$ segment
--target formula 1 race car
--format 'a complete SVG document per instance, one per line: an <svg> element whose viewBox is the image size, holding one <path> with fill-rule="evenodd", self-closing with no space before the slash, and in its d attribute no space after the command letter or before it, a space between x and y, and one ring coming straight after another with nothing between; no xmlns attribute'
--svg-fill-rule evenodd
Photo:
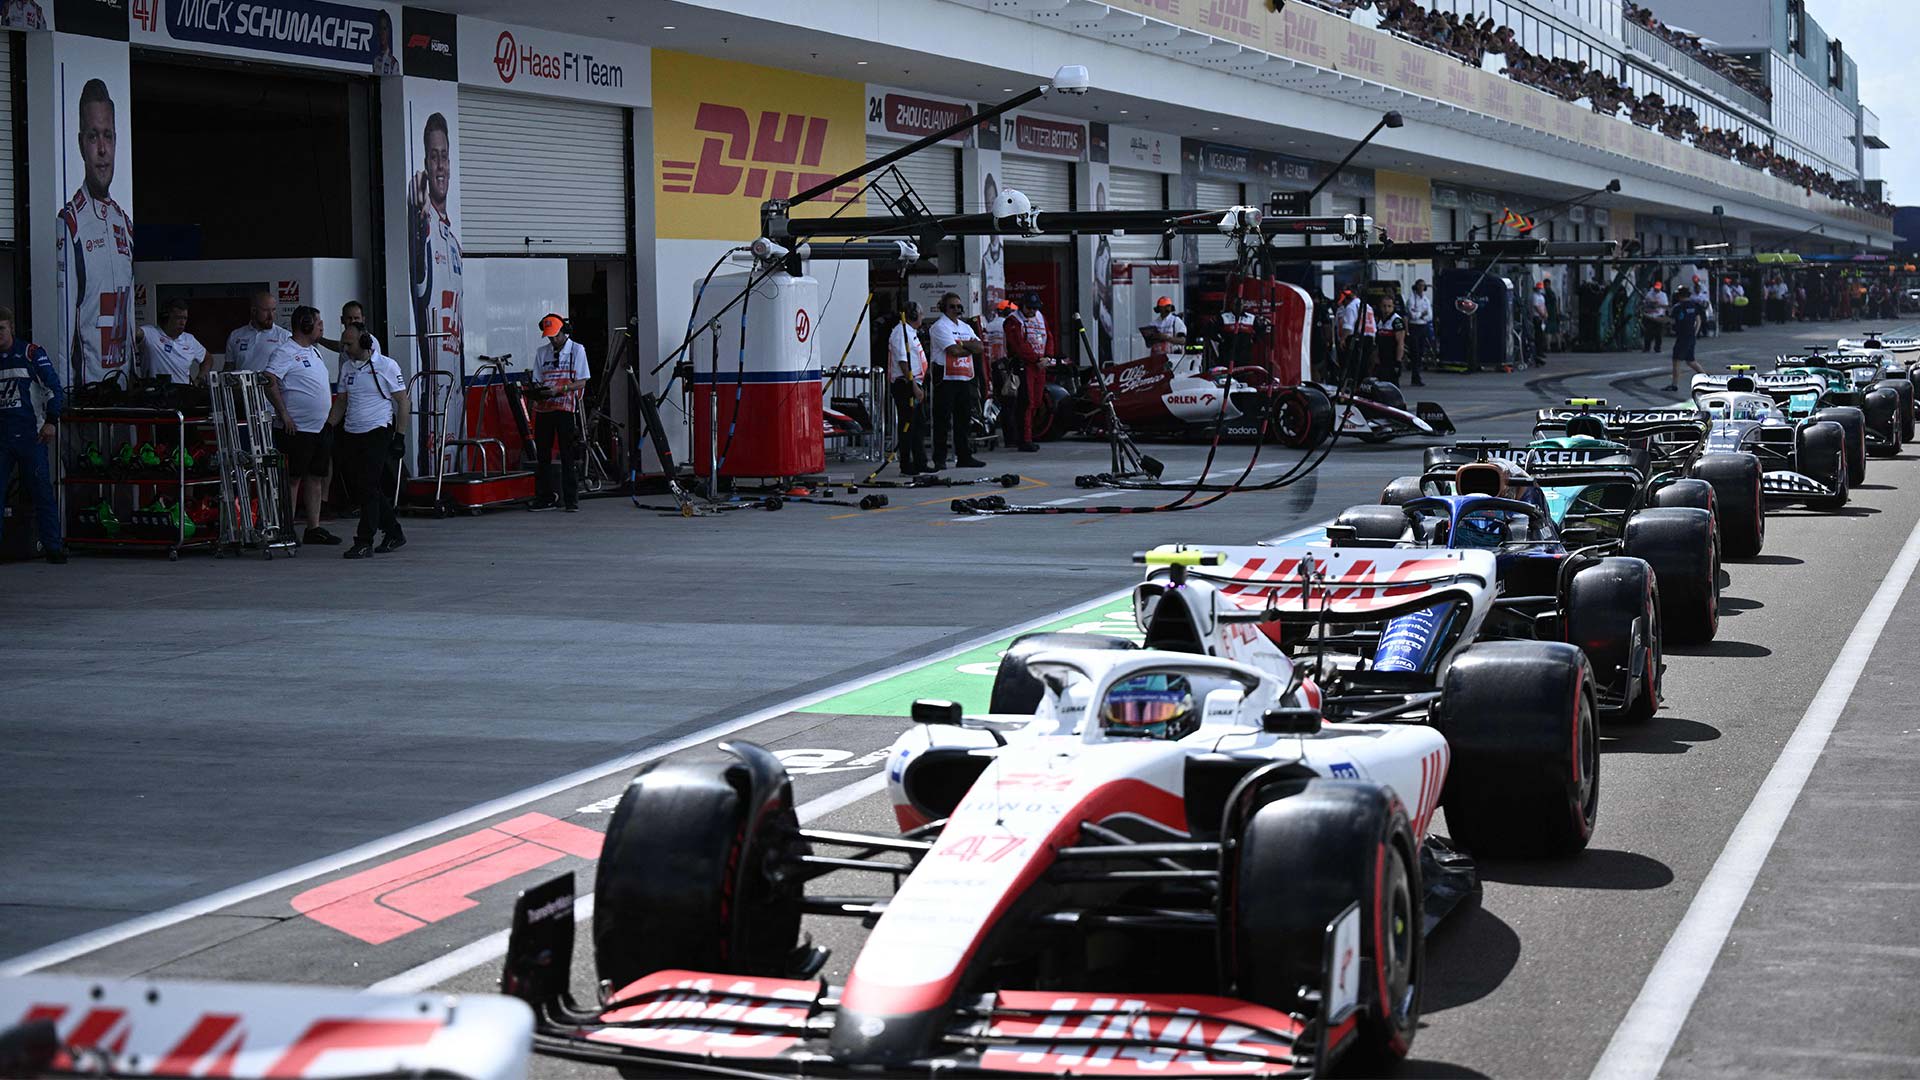
<svg viewBox="0 0 1920 1080"><path fill-rule="evenodd" d="M1817 509L1836 510L1847 505L1850 493L1846 427L1833 418L1822 418L1820 412L1791 417L1776 395L1760 391L1748 365L1733 365L1729 376L1695 375L1690 385L1694 403L1713 417L1708 444L1713 451L1753 454L1762 464L1762 488L1769 502L1798 503ZM1790 385L1779 390L1780 397L1792 396L1796 391Z"/></svg>
<svg viewBox="0 0 1920 1080"><path fill-rule="evenodd" d="M140 979L123 981L73 975L34 974L0 979L0 1063L0 1076L33 1078L57 1076L128 1077L280 1077L322 1080L441 1077L451 1080L525 1080L534 1019L522 1002L497 995L399 994L319 987Z"/></svg>
<svg viewBox="0 0 1920 1080"><path fill-rule="evenodd" d="M1898 393L1886 387L1857 388L1848 372L1827 365L1833 357L1822 355L1807 357L1779 357L1774 372L1753 374L1758 389L1774 394L1790 416L1810 415L1815 411L1855 409L1861 414L1857 433L1840 417L1828 417L1848 428L1850 478L1854 486L1864 482L1867 456L1893 456L1901 449Z"/></svg>
<svg viewBox="0 0 1920 1080"><path fill-rule="evenodd" d="M1092 434L1105 434L1109 424L1106 395L1111 394L1112 418L1136 434L1173 437L1213 435L1224 424L1227 438L1262 438L1293 447L1315 446L1334 423L1328 390L1310 384L1288 388L1275 383L1268 368L1254 366L1231 368L1211 366L1206 351L1197 349L1176 355L1155 355L1107 366L1102 377L1088 380L1077 399L1057 384L1049 387L1051 414L1072 417L1065 425L1049 423L1049 431L1076 429Z"/></svg>
<svg viewBox="0 0 1920 1080"><path fill-rule="evenodd" d="M535 1006L538 1052L618 1066L626 1075L725 1070L727 1075L1321 1075L1344 1059L1375 1073L1406 1054L1418 1026L1428 928L1477 889L1470 862L1429 834L1442 804L1453 832L1554 853L1584 846L1598 798L1592 683L1583 654L1561 641L1449 647L1450 666L1427 692L1409 677L1371 714L1328 723L1306 676L1188 650L1040 648L1018 661L1042 691L1031 713L967 718L953 702L919 702L885 769L901 832L890 836L799 827L788 779L772 754L748 743L723 744L719 757L654 762L633 779L614 813L596 874L593 936L602 999L584 1008L567 993L574 929L570 875L522 895L512 928L502 987ZM1482 614L1491 603L1491 559L1484 554L1352 551L1243 578L1251 605L1209 609L1253 635L1271 619L1376 620L1445 604ZM872 927L842 987L816 978L827 957L799 933L804 914L858 918ZM891 876L896 887L829 886L826 877L868 880Z"/></svg>
<svg viewBox="0 0 1920 1080"><path fill-rule="evenodd" d="M1461 443L1428 453L1427 473L1389 483L1378 505L1358 505L1339 515L1336 524L1355 528L1360 542L1478 548L1500 553L1501 593L1529 601L1512 603L1551 632L1572 616L1566 576L1592 557L1621 555L1646 562L1656 583L1662 627L1648 637L1656 651L1662 635L1686 645L1712 641L1720 624L1720 536L1711 489L1703 479L1675 479L1650 492L1644 478L1645 457L1618 448L1515 448L1497 440ZM1621 654L1610 650L1593 658L1597 673L1613 683L1608 660Z"/></svg>

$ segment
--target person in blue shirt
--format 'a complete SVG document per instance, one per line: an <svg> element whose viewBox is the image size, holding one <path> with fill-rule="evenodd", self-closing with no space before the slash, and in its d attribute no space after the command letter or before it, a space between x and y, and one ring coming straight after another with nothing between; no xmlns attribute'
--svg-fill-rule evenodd
<svg viewBox="0 0 1920 1080"><path fill-rule="evenodd" d="M14 312L0 306L0 492L4 492L17 461L26 475L35 507L38 533L48 563L66 563L57 502L50 477L48 450L56 438L58 418L64 406L64 389L45 349L16 337ZM4 528L4 515L0 515L0 528Z"/></svg>
<svg viewBox="0 0 1920 1080"><path fill-rule="evenodd" d="M1671 383L1663 389L1670 391L1677 391L1681 365L1685 364L1697 375L1705 372L1695 359L1695 342L1705 318L1704 304L1693 297L1688 289L1681 288L1676 291L1676 301L1670 311L1673 337Z"/></svg>

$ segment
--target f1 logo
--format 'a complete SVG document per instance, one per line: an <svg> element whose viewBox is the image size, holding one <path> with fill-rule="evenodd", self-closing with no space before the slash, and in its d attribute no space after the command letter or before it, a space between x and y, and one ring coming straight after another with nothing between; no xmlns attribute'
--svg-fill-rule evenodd
<svg viewBox="0 0 1920 1080"><path fill-rule="evenodd" d="M301 893L291 900L292 908L318 922L370 944L381 944L477 906L471 895L569 856L597 859L603 837L598 831L538 813L530 813L447 841Z"/></svg>

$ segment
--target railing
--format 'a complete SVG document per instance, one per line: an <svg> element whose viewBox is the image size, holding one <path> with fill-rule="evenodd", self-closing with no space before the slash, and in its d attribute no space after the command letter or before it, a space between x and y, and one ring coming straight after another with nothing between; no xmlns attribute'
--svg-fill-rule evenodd
<svg viewBox="0 0 1920 1080"><path fill-rule="evenodd" d="M1771 123L1771 111L1767 102L1692 56L1679 50L1642 25L1626 20L1623 24L1624 40L1629 47L1649 57L1662 66L1761 120Z"/></svg>

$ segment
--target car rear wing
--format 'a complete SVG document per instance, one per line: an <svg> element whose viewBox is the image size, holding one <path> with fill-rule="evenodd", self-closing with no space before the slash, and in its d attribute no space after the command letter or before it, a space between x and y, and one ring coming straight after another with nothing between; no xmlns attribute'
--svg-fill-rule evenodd
<svg viewBox="0 0 1920 1080"><path fill-rule="evenodd" d="M1703 439L1711 423L1710 416L1698 408L1635 409L1623 408L1593 409L1581 407L1562 406L1537 410L1535 429L1536 434L1565 432L1568 421L1581 416L1590 416L1601 420L1610 436L1633 437L1656 437L1663 434L1691 434Z"/></svg>
<svg viewBox="0 0 1920 1080"><path fill-rule="evenodd" d="M1864 337L1855 339L1843 338L1837 341L1837 346L1844 349L1851 348L1884 350L1890 353L1901 355L1904 360L1910 361L1920 359L1912 354L1920 353L1920 338L1905 334L1881 335L1870 333Z"/></svg>
<svg viewBox="0 0 1920 1080"><path fill-rule="evenodd" d="M1260 622L1288 615L1322 617L1332 622L1369 623L1425 609L1450 598L1472 604L1489 596L1496 578L1494 555L1487 551L1428 548L1345 547L1325 544L1293 544L1271 547L1209 547L1205 550L1219 557L1215 564L1191 566L1186 575L1212 584L1225 606L1219 618L1228 622Z"/></svg>
<svg viewBox="0 0 1920 1080"><path fill-rule="evenodd" d="M0 1076L86 1075L178 1078L317 1078L443 1077L470 1080L522 1080L527 1074L534 1019L526 1004L501 995L393 994L333 988L174 980L112 980L60 974L34 974L0 979L0 1013L13 1028L0 1027Z"/></svg>

